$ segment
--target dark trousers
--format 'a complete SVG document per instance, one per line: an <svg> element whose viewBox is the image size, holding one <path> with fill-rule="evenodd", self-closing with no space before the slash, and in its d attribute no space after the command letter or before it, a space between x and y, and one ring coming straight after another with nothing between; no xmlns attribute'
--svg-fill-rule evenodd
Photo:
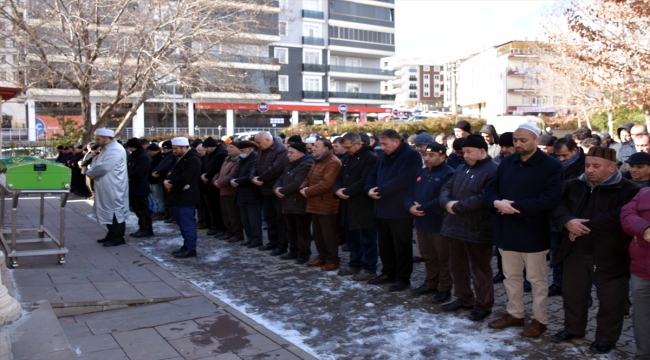
<svg viewBox="0 0 650 360"><path fill-rule="evenodd" d="M89 177L85 177L85 183L88 190L88 194L91 196L94 196L94 180L90 179Z"/></svg>
<svg viewBox="0 0 650 360"><path fill-rule="evenodd" d="M457 297L459 303L464 306L473 306L487 311L491 311L494 304L494 296L493 275L491 265L491 261L493 250L493 244L475 243L448 238L449 242L450 265L450 271L454 287L454 296ZM474 293L471 287L472 283L474 287Z"/></svg>
<svg viewBox="0 0 650 360"><path fill-rule="evenodd" d="M288 240L290 253L298 254L298 257L308 259L311 255L311 214L287 214L283 214L287 232L286 233Z"/></svg>
<svg viewBox="0 0 650 360"><path fill-rule="evenodd" d="M264 195L263 198L264 220L266 221L268 228L267 232L269 241L270 244L283 250L287 248L288 246L287 240L285 234L284 219L283 221L282 212L281 199L274 195Z"/></svg>
<svg viewBox="0 0 650 360"><path fill-rule="evenodd" d="M318 259L327 262L325 263L340 264L340 259L338 255L338 239L336 231L336 215L326 215L312 214L313 234L318 254Z"/></svg>
<svg viewBox="0 0 650 360"><path fill-rule="evenodd" d="M425 264L426 277L424 283L428 288L440 291L450 291L453 284L449 268L449 239L442 236L438 233L432 233L423 231L416 229L420 254Z"/></svg>
<svg viewBox="0 0 650 360"><path fill-rule="evenodd" d="M227 229L225 222L225 216L223 213L223 208L221 205L221 198L219 189L210 184L206 185L209 187L205 198L207 208L210 214L210 222L211 228L216 229L222 231ZM234 196L232 196L233 200L233 207L234 205ZM238 209L235 213L239 213Z"/></svg>
<svg viewBox="0 0 650 360"><path fill-rule="evenodd" d="M197 241L197 233L195 221L195 207L191 206L179 207L178 206L173 208L174 219L179 227L182 236L184 240L184 246L191 250L195 250Z"/></svg>
<svg viewBox="0 0 650 360"><path fill-rule="evenodd" d="M238 205L244 230L248 241L255 245L260 245L263 243L262 222L262 212L263 204L242 204Z"/></svg>
<svg viewBox="0 0 650 360"><path fill-rule="evenodd" d="M115 215L113 215L112 224L106 224L108 231L105 239L112 241L119 241L124 240L125 228L125 222L119 223L117 220Z"/></svg>
<svg viewBox="0 0 650 360"><path fill-rule="evenodd" d="M359 229L349 230L349 221L346 220L346 241L350 254L349 267L354 268L361 268L369 272L375 273L377 269L378 255L378 250L377 229L375 228Z"/></svg>
<svg viewBox="0 0 650 360"><path fill-rule="evenodd" d="M503 274L503 264L502 257L500 252L495 246L495 255L497 259L497 264L498 272L502 274Z"/></svg>
<svg viewBox="0 0 650 360"><path fill-rule="evenodd" d="M561 238L559 232L551 232L550 245L550 251L552 263L554 261L557 255L557 252L559 248ZM562 286L563 277L562 276L563 270L563 266L562 262L561 262L553 266L552 273L553 284L560 287Z"/></svg>
<svg viewBox="0 0 650 360"><path fill-rule="evenodd" d="M210 228L212 227L212 220L210 212L208 206L207 192L207 188L202 186L200 189L200 201L199 206L196 207L197 216L198 220L198 223L202 223L205 227Z"/></svg>
<svg viewBox="0 0 650 360"><path fill-rule="evenodd" d="M234 236L239 239L243 240L243 227L240 212L235 203L234 195L225 195L220 197L220 215L222 216L224 225L227 230L228 235Z"/></svg>
<svg viewBox="0 0 650 360"><path fill-rule="evenodd" d="M382 263L382 269L381 273L400 281L406 282L410 282L410 278L413 268L413 249L412 245L413 235L413 218L402 218L400 219L378 219L378 247L379 253Z"/></svg>
<svg viewBox="0 0 650 360"><path fill-rule="evenodd" d="M146 232L153 232L151 215L151 211L149 207L149 199L148 194L144 196L130 196L129 200L132 210L138 218L138 227L139 231Z"/></svg>
<svg viewBox="0 0 650 360"><path fill-rule="evenodd" d="M338 245L342 245L346 244L346 239L347 233L346 228L344 225L345 221L344 220L344 204L342 200L339 204L339 208L336 219L336 228L338 240Z"/></svg>
<svg viewBox="0 0 650 360"><path fill-rule="evenodd" d="M613 345L619 340L623 325L625 301L629 293L629 277L625 276L601 283L595 283L593 256L577 254L573 251L563 260L563 277L569 285L562 288L565 316L564 326L567 331L574 335L585 335L588 318L588 302L591 292L592 284L595 284L599 306L596 318L596 330L595 339L605 341Z"/></svg>
<svg viewBox="0 0 650 360"><path fill-rule="evenodd" d="M163 199L165 203L165 219L169 219L173 218L173 205L172 205L170 192L165 189L164 188L163 195Z"/></svg>

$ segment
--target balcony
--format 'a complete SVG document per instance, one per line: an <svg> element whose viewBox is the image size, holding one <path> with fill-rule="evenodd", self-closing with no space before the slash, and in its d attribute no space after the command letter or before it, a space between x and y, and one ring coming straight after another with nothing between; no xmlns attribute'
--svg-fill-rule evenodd
<svg viewBox="0 0 650 360"><path fill-rule="evenodd" d="M303 63L302 65L302 69L303 71L314 72L322 73L326 72L326 65L316 64L307 64Z"/></svg>
<svg viewBox="0 0 650 360"><path fill-rule="evenodd" d="M506 91L509 93L514 93L527 94L536 93L537 91L537 89L529 88L510 88Z"/></svg>
<svg viewBox="0 0 650 360"><path fill-rule="evenodd" d="M305 99L325 99L325 92L321 91L302 91L302 98Z"/></svg>
<svg viewBox="0 0 650 360"><path fill-rule="evenodd" d="M413 73L417 73L417 69L415 68L409 68L409 72Z"/></svg>
<svg viewBox="0 0 650 360"><path fill-rule="evenodd" d="M409 98L413 99L417 99L418 98L417 95L409 95Z"/></svg>
<svg viewBox="0 0 650 360"><path fill-rule="evenodd" d="M417 77L415 76L410 76L409 79L409 81L417 81Z"/></svg>
<svg viewBox="0 0 650 360"><path fill-rule="evenodd" d="M508 67L507 70L507 75L510 76L524 76L532 73L536 73L534 68L530 68L518 67L514 68Z"/></svg>
<svg viewBox="0 0 650 360"><path fill-rule="evenodd" d="M279 65L278 59L274 58L267 57L247 56L233 54L221 53L212 53L208 52L206 57L213 57L218 60L225 62L245 63L254 64L275 65Z"/></svg>
<svg viewBox="0 0 650 360"><path fill-rule="evenodd" d="M374 68L356 67L348 66L330 65L328 68L329 71L334 72L341 72L362 74L375 75L391 76L395 76L395 71L389 70L383 70Z"/></svg>
<svg viewBox="0 0 650 360"><path fill-rule="evenodd" d="M320 11L308 10L302 10L302 17L304 18L323 19L324 19L324 13Z"/></svg>
<svg viewBox="0 0 650 360"><path fill-rule="evenodd" d="M313 45L320 46L324 46L324 38L316 37L303 36L302 39L302 44L307 45Z"/></svg>
<svg viewBox="0 0 650 360"><path fill-rule="evenodd" d="M417 86L415 85L410 85L409 88L411 90L417 90Z"/></svg>
<svg viewBox="0 0 650 360"><path fill-rule="evenodd" d="M373 100L380 100L395 101L395 95L379 94L369 93L347 92L329 92L329 97L332 98L360 99Z"/></svg>

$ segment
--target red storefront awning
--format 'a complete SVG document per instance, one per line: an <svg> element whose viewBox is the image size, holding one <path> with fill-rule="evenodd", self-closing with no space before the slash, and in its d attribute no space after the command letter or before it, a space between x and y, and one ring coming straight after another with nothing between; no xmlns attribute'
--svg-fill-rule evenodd
<svg viewBox="0 0 650 360"><path fill-rule="evenodd" d="M294 105L290 104L271 104L273 103L269 104L268 103L269 111L297 111L320 112L338 112L339 106L337 105L330 105L316 104L312 105L298 104ZM237 110L258 110L258 104L228 103L195 103L195 109L200 110L226 110L230 109ZM362 112L369 113L375 113L390 112L391 108L373 107L348 105L348 113L358 113Z"/></svg>

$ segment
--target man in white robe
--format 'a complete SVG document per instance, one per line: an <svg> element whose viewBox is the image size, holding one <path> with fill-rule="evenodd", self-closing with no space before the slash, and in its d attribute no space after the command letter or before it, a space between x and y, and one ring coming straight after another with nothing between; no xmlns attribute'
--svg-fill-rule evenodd
<svg viewBox="0 0 650 360"><path fill-rule="evenodd" d="M127 159L125 148L113 138L114 133L111 129L99 128L96 132L95 141L102 149L93 164L91 169L85 174L94 181L95 189L94 213L98 222L107 226L108 230L106 237L97 241L107 247L125 244L124 236L125 232L125 222L129 208L128 192L129 188L128 184Z"/></svg>

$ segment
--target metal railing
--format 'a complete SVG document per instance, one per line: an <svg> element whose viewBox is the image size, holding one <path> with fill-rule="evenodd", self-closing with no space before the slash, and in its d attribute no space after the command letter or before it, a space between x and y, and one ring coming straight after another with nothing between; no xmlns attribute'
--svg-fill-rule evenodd
<svg viewBox="0 0 650 360"><path fill-rule="evenodd" d="M325 92L321 91L303 91L302 94L303 99L325 99Z"/></svg>
<svg viewBox="0 0 650 360"><path fill-rule="evenodd" d="M324 38L319 37L315 37L303 36L302 39L302 43L308 45L324 46Z"/></svg>
<svg viewBox="0 0 650 360"><path fill-rule="evenodd" d="M317 64L309 64L303 63L302 65L302 69L303 71L318 72L323 72L323 74L326 70L326 66L325 65Z"/></svg>
<svg viewBox="0 0 650 360"><path fill-rule="evenodd" d="M350 98L357 99L380 100L386 100L395 101L395 95L381 94L368 93L348 92L329 92L329 98Z"/></svg>
<svg viewBox="0 0 650 360"><path fill-rule="evenodd" d="M302 10L302 17L305 18L324 19L324 13L320 11L308 10Z"/></svg>
<svg viewBox="0 0 650 360"><path fill-rule="evenodd" d="M395 76L395 71L389 70L385 70L373 68L359 67L347 66L333 65L329 65L329 71L341 72L356 73L363 74L380 75L391 76Z"/></svg>

